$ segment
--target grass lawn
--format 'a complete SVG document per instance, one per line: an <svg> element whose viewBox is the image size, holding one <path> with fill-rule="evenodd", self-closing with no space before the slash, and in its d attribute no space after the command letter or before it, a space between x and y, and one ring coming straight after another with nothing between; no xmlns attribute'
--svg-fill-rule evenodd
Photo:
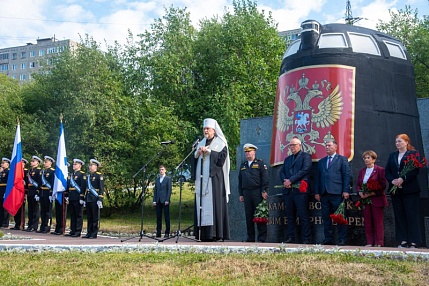
<svg viewBox="0 0 429 286"><path fill-rule="evenodd" d="M139 234L141 229L142 215L142 209L140 206L138 209L132 210L110 211L108 218L103 215L103 210L101 210L100 231L105 233L132 234ZM183 185L182 196L182 201L181 222L180 229L183 230L188 227L193 225L194 209L194 192L191 184L186 183ZM155 209L152 204L152 196L146 200L143 209L143 231L148 234L156 232L156 220ZM179 207L180 189L178 185L174 185L171 200L170 209L171 233L175 233L178 228ZM164 216L163 217L163 233L165 229L165 225ZM86 218L84 221L84 229L86 229ZM69 219L66 225L69 226Z"/></svg>
<svg viewBox="0 0 429 286"><path fill-rule="evenodd" d="M2 285L259 285L429 285L429 262L415 261L404 261L353 256L344 253L332 254L226 254L166 253L87 253L77 252L55 253L50 252L26 253L0 252L0 269Z"/></svg>

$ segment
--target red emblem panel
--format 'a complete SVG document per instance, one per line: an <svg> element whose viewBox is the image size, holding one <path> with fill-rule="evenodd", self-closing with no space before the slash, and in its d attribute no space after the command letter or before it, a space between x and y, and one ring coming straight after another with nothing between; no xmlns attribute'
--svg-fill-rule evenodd
<svg viewBox="0 0 429 286"><path fill-rule="evenodd" d="M295 137L299 138L302 142L302 150L311 154L314 162L326 156L324 145L326 140L335 139L338 143L338 153L347 157L351 161L354 155L355 72L355 68L342 65L321 65L319 66L309 66L288 71L280 76L278 82L273 121L273 129L271 149L271 166L281 165L290 152L288 147L290 140Z"/></svg>

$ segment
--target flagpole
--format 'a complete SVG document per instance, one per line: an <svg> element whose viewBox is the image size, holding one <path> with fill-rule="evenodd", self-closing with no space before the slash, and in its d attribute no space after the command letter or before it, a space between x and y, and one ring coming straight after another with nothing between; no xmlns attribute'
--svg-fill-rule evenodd
<svg viewBox="0 0 429 286"><path fill-rule="evenodd" d="M67 187L68 170L65 144L65 140L63 122L63 115L61 112L59 117L60 121L60 135L58 143L57 159L56 161L55 176L53 192L56 207L58 207L58 210L56 210L57 224L62 227L56 227L56 233L64 234L66 225L66 213L67 209L64 197L64 192L66 191Z"/></svg>

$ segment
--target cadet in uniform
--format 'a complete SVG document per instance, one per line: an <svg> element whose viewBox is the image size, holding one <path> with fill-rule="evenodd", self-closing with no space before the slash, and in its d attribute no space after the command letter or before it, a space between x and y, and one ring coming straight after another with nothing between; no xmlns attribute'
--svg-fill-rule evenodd
<svg viewBox="0 0 429 286"><path fill-rule="evenodd" d="M239 201L244 202L247 232L247 238L246 242L255 242L255 229L253 220L257 205L262 202L263 199L267 199L268 195L268 188L269 188L267 167L262 160L256 158L256 152L257 148L254 144L246 143L243 148L247 160L241 164L239 174ZM258 242L265 242L267 233L266 224L257 224L258 234Z"/></svg>
<svg viewBox="0 0 429 286"><path fill-rule="evenodd" d="M24 179L23 177L24 184L24 188L25 194L23 202L21 206L18 210L14 217L15 227L12 229L19 230L21 229L24 230L25 224L25 205L26 197L28 190L28 181L27 179L28 169L25 168L25 165L28 164L28 160L22 158L22 163L24 174Z"/></svg>
<svg viewBox="0 0 429 286"><path fill-rule="evenodd" d="M95 159L91 159L89 166L89 173L87 176L87 182L85 198L86 205L87 211L87 234L82 238L96 239L98 234L99 226L100 213L99 211L102 207L102 203L104 192L104 179L102 174L96 170L101 166L100 162Z"/></svg>
<svg viewBox="0 0 429 286"><path fill-rule="evenodd" d="M6 158L3 157L1 163L2 172L0 174L0 227L7 228L9 227L9 213L5 210L3 206L4 198L5 193L7 184L8 176L10 168L10 159Z"/></svg>
<svg viewBox="0 0 429 286"><path fill-rule="evenodd" d="M30 161L30 169L27 174L26 177L28 184L27 198L28 208L28 220L27 231L30 232L37 231L38 227L40 213L39 210L39 203L40 198L38 194L42 185L41 181L42 175L42 171L39 165L42 161L40 157L33 155Z"/></svg>
<svg viewBox="0 0 429 286"><path fill-rule="evenodd" d="M81 169L84 164L83 160L77 159L73 159L73 171L68 177L68 184L67 191L66 195L68 196L70 216L71 218L70 227L70 231L67 235L66 233L65 236L77 237L81 236L82 227L83 223L83 206L85 198L86 184L86 175Z"/></svg>
<svg viewBox="0 0 429 286"><path fill-rule="evenodd" d="M41 224L40 229L36 232L42 233L46 233L50 232L50 228L52 223L52 204L53 199L52 194L52 190L54 182L55 170L51 165L56 161L52 157L48 156L44 156L44 168L45 168L42 172L41 181L41 185L38 197L40 197L41 209Z"/></svg>

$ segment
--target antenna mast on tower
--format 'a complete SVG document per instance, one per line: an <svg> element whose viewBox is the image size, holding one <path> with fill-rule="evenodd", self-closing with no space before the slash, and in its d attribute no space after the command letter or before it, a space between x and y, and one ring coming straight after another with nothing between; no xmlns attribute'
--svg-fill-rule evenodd
<svg viewBox="0 0 429 286"><path fill-rule="evenodd" d="M357 22L363 19L364 18L359 17L353 18L352 13L350 0L347 0L346 5L346 9L345 20L346 24L352 25Z"/></svg>

